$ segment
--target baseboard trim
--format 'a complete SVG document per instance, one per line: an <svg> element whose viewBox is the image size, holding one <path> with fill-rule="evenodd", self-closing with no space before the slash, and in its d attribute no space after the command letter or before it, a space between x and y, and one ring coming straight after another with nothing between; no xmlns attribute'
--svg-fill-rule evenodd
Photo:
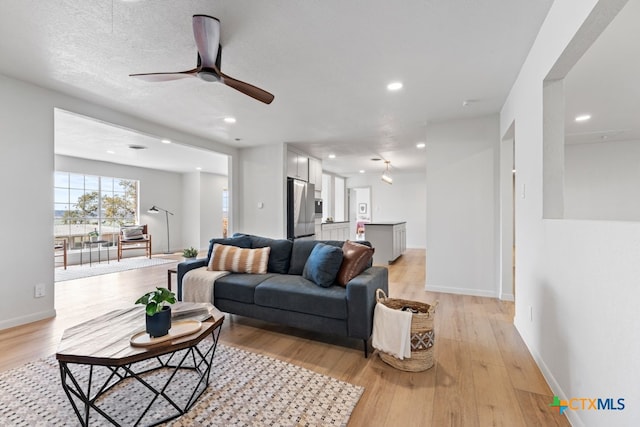
<svg viewBox="0 0 640 427"><path fill-rule="evenodd" d="M529 352L533 358L554 395L558 396L562 399L567 398L567 394L563 390L539 354L531 348L523 337L523 340ZM565 415L571 426L578 427L585 427L585 425L578 415L577 411L565 411ZM514 324L517 330L517 324L514 318Z"/></svg>
<svg viewBox="0 0 640 427"><path fill-rule="evenodd" d="M57 316L55 309L50 309L52 310L48 310L29 314L30 315L22 316L2 321L0 321L0 330L5 329L11 328L17 326Z"/></svg>
<svg viewBox="0 0 640 427"><path fill-rule="evenodd" d="M500 299L506 301L511 301L511 302L515 301L515 297L513 294L509 293L503 293L500 295Z"/></svg>
<svg viewBox="0 0 640 427"><path fill-rule="evenodd" d="M490 291L467 288L462 288L446 287L436 286L425 284L425 291L456 294L476 296L484 297L497 298L498 294L495 292Z"/></svg>

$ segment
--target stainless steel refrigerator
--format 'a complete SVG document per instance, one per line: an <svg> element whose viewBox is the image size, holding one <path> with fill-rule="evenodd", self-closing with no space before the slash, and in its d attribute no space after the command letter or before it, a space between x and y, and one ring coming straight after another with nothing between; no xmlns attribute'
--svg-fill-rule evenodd
<svg viewBox="0 0 640 427"><path fill-rule="evenodd" d="M306 182L288 177L287 182L287 239L314 239L315 229L315 186Z"/></svg>

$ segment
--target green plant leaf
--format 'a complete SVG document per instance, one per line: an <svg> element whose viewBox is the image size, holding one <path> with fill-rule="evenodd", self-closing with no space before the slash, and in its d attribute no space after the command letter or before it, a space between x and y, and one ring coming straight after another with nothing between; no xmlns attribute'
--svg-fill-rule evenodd
<svg viewBox="0 0 640 427"><path fill-rule="evenodd" d="M161 287L157 287L156 290L147 293L140 297L134 304L139 304L146 305L145 310L148 315L153 315L161 311L165 304L166 303L172 304L177 301L175 293L172 292L166 288Z"/></svg>
<svg viewBox="0 0 640 427"><path fill-rule="evenodd" d="M137 300L136 300L135 304L141 304L145 305L148 304L150 296L150 293L148 293L144 295Z"/></svg>
<svg viewBox="0 0 640 427"><path fill-rule="evenodd" d="M149 302L146 307L146 311L147 315L152 316L158 312L158 305L154 302Z"/></svg>

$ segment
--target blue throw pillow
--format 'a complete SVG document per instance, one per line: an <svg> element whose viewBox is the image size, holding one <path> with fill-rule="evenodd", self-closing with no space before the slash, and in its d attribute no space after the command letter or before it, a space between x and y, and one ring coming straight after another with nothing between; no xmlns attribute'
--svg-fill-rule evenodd
<svg viewBox="0 0 640 427"><path fill-rule="evenodd" d="M313 249L305 265L302 276L307 279L322 287L329 287L333 285L342 263L343 255L342 249L331 245L327 245L322 243L317 243Z"/></svg>

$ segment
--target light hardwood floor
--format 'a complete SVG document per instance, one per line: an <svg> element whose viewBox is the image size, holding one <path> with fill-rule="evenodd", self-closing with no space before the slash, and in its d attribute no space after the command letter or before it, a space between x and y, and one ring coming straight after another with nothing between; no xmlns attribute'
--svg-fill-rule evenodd
<svg viewBox="0 0 640 427"><path fill-rule="evenodd" d="M361 341L317 334L236 316L227 316L221 336L222 342L289 362L364 387L365 391L350 419L349 426L540 426L569 425L567 420L549 407L553 395L519 335L513 325L513 303L479 297L425 292L425 251L410 249L389 268L390 296L432 303L439 300L435 323L436 327L435 366L421 373L409 373L396 370L383 362L376 353L364 360ZM6 370L54 353L64 329L111 310L129 306L145 291L157 286L166 286L167 271L173 264L165 265L65 282L56 283L56 303L57 317L22 326L0 331L0 370Z"/></svg>

